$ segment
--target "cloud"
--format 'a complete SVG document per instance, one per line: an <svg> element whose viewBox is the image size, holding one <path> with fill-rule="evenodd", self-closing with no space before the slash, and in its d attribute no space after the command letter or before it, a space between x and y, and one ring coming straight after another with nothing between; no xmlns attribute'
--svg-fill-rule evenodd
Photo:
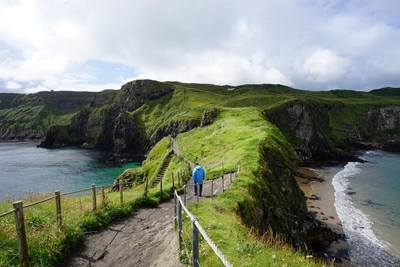
<svg viewBox="0 0 400 267"><path fill-rule="evenodd" d="M336 80L342 76L348 71L347 69L350 65L350 61L344 57L340 57L330 50L326 49L321 49L316 51L306 59L301 69L303 70L304 76L308 81L318 83L325 83L330 82Z"/></svg>
<svg viewBox="0 0 400 267"><path fill-rule="evenodd" d="M212 1L208 0L193 2L178 0L163 1L159 0L145 1L118 0L112 3L104 0L97 1L59 0L0 1L0 79L5 85L9 82L20 84L20 88L11 89L25 92L39 90L101 90L113 85L116 90L128 79L148 78L165 81L169 80L236 85L247 83L280 83L297 88L315 90L328 90L334 88L348 88L358 90L366 90L387 86L400 86L400 52L398 46L400 39L400 8L395 0L369 1L294 0L268 1L253 0L245 2L237 0ZM5 86L0 91L12 90ZM31 81L35 86L27 86Z"/></svg>
<svg viewBox="0 0 400 267"><path fill-rule="evenodd" d="M5 88L10 90L14 90L19 89L23 86L19 83L14 81L7 81L5 84Z"/></svg>

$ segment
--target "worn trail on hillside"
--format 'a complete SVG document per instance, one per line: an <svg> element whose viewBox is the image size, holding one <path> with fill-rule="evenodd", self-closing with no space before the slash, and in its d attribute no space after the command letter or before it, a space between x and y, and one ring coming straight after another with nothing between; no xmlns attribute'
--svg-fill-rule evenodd
<svg viewBox="0 0 400 267"><path fill-rule="evenodd" d="M105 266L129 266L142 267L146 266L181 267L186 266L178 261L178 255L177 233L174 229L174 199L169 200L169 201L162 203L156 208L146 208L140 209L130 216L126 218L119 220L103 230L85 236L83 241L78 245L64 261L61 265L62 267ZM231 183L235 176L226 173L224 179L221 177L215 180L212 187L211 182L205 181L203 188L203 197L198 197L194 196L192 186L188 184L186 199L188 203L209 199L214 195L221 193L225 187L225 189L230 187ZM174 152L179 155L180 152L175 139L173 143Z"/></svg>

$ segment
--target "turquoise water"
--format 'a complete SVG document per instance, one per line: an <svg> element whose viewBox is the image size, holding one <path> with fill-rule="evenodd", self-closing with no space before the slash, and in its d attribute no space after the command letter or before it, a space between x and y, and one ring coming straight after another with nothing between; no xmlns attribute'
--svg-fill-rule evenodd
<svg viewBox="0 0 400 267"><path fill-rule="evenodd" d="M388 153L381 151L370 151L363 154L362 158L368 163L356 163L352 162L347 164L344 169L335 175L332 181L335 189L335 204L338 215L342 222L345 233L348 239L350 257L352 262L352 266L400 266L400 162L400 153Z"/></svg>
<svg viewBox="0 0 400 267"><path fill-rule="evenodd" d="M92 184L108 186L112 184L117 176L122 173L125 169L140 167L143 157L137 157L135 162L116 164L106 164L106 151L95 149L82 149L73 147L52 149L37 148L38 143L34 142L0 142L0 201L6 199L17 200L30 193L35 192L43 193L58 189L62 192L69 192L87 188L90 188Z"/></svg>

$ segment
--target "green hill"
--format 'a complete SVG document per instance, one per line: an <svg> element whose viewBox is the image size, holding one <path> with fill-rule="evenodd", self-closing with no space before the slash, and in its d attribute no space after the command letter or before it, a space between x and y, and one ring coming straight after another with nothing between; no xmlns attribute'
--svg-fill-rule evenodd
<svg viewBox="0 0 400 267"><path fill-rule="evenodd" d="M303 164L331 164L353 160L359 160L354 152L359 149L384 148L395 148L400 139L400 101L398 88L385 88L364 92L348 90L334 90L321 92L300 90L281 85L255 84L237 86L137 80L123 85L120 90L107 90L97 93L69 92L44 92L28 95L0 94L0 128L3 139L27 138L27 136L45 137L41 145L47 147L66 145L79 145L83 147L108 147L111 161L125 160L136 154L147 155L159 142L172 133L178 133L178 140L185 157L195 161L201 160L207 169L209 179L219 175L221 160L229 170L236 161L241 160L242 172L231 188L218 199L218 204L206 203L198 205L199 212L205 221L223 214L228 226L236 229L231 237L227 229L217 233L229 237L230 243L247 244L255 248L247 255L261 261L255 250L261 249L256 244L263 235L272 232L272 236L279 236L284 243L304 252L308 244L307 230L304 226L307 218L307 210L304 196L293 177L296 166ZM229 218L237 216L244 227L239 229L229 223ZM225 252L237 262L237 251L229 249L227 244ZM150 171L144 171L141 175L149 175Z"/></svg>

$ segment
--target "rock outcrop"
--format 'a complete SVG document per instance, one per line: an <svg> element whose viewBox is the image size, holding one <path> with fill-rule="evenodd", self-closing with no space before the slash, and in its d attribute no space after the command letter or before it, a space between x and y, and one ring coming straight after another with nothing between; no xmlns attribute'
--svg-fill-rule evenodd
<svg viewBox="0 0 400 267"><path fill-rule="evenodd" d="M341 109L342 104L319 104L315 103L309 104L305 104L299 101L294 101L283 105L273 110L269 110L265 111L267 119L277 126L286 136L298 154L303 160L316 159L324 161L333 160L340 160L344 156L333 144L330 134L331 130L329 126L330 119L328 113L331 110Z"/></svg>

